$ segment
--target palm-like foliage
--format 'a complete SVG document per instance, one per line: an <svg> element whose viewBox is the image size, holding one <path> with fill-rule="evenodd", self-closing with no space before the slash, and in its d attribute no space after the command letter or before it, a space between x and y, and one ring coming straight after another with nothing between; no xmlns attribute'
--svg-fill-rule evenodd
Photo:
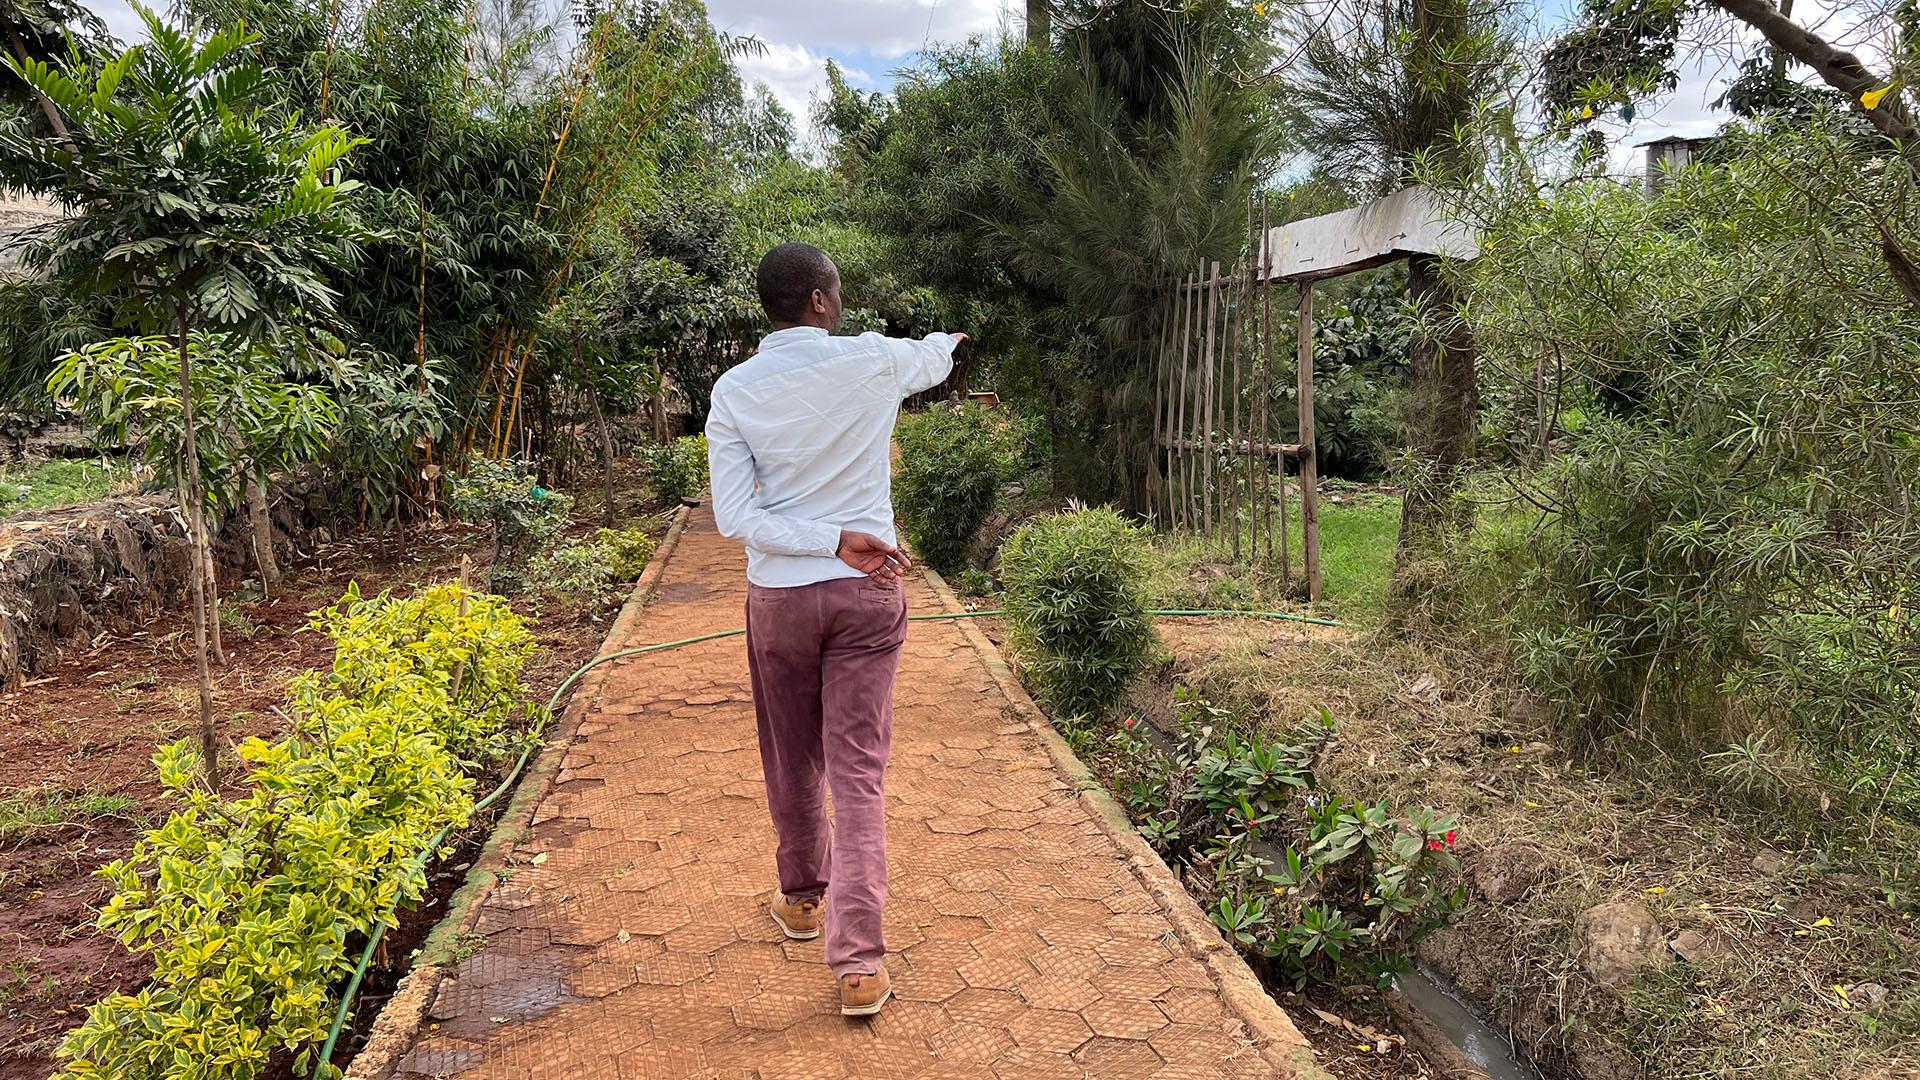
<svg viewBox="0 0 1920 1080"><path fill-rule="evenodd" d="M151 40L97 66L76 55L58 66L36 60L7 66L59 107L71 132L66 140L0 129L0 158L8 161L13 183L55 197L72 212L25 252L26 265L43 270L76 293L111 297L123 320L148 331L179 329L184 324L255 335L273 331L293 312L324 318L337 300L323 268L353 258L358 227L336 204L358 185L331 179L335 168L360 141L331 125L303 134L289 127L268 128L245 118L264 76L243 52L255 39L241 24L197 42L142 8Z"/></svg>
<svg viewBox="0 0 1920 1080"><path fill-rule="evenodd" d="M107 33L104 23L83 4L73 0L0 0L0 50L10 54L17 63L24 64L31 60L47 60L66 55L72 47L106 41ZM56 133L64 134L64 123L52 104L15 75L0 76L0 96L30 99Z"/></svg>
<svg viewBox="0 0 1920 1080"><path fill-rule="evenodd" d="M1502 9L1487 0L1324 0L1324 4L1300 8L1289 15L1284 34L1299 57L1283 74L1288 126L1298 144L1351 188L1385 194L1411 183L1423 154L1461 155L1465 149L1456 137L1477 107L1512 85L1514 49L1502 26ZM1457 168L1468 169L1472 154L1457 157Z"/></svg>

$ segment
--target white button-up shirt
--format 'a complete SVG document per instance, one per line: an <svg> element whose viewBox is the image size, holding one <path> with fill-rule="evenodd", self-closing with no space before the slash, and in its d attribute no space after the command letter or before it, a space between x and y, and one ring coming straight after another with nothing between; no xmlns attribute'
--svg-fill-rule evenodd
<svg viewBox="0 0 1920 1080"><path fill-rule="evenodd" d="M875 333L839 338L818 327L791 327L764 336L756 355L723 374L713 387L707 427L713 510L720 533L747 546L749 582L766 587L793 587L862 575L836 556L841 530L863 531L897 543L890 497L890 443L901 400L940 383L950 372L957 338L941 332L919 340L891 339Z"/></svg>

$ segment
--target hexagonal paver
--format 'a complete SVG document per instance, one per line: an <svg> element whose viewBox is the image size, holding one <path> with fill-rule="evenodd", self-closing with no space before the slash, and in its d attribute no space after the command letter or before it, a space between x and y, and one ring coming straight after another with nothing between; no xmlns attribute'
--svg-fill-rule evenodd
<svg viewBox="0 0 1920 1080"><path fill-rule="evenodd" d="M821 940L792 942L766 916L765 901L777 877L741 641L735 637L608 665L578 719L554 780L533 808L531 834L474 914L486 943L441 985L431 1026L403 1060L403 1074L579 1080L688 1077L830 1080L851 1076L930 1080L1027 1080L1146 1077L1185 1080L1272 1076L1203 963L1050 758L1017 704L1009 702L962 624L917 621L908 635L896 697L893 761L887 776L891 897L885 921L896 998L873 1019L841 1018ZM739 549L715 535L708 511L695 510L647 605L607 645L622 647L737 627L743 602ZM927 584L909 582L916 608L938 606Z"/></svg>
<svg viewBox="0 0 1920 1080"><path fill-rule="evenodd" d="M1012 1020L1009 1029L1015 1041L1022 1047L1035 1050L1068 1053L1078 1048L1094 1036L1091 1028L1079 1013L1065 1010L1033 1009Z"/></svg>
<svg viewBox="0 0 1920 1080"><path fill-rule="evenodd" d="M929 1043L935 1057L944 1061L983 1064L1000 1056L1015 1044L1006 1025L973 1024L957 1022L930 1037Z"/></svg>
<svg viewBox="0 0 1920 1080"><path fill-rule="evenodd" d="M1097 1035L1137 1040L1144 1040L1168 1025L1166 1017L1152 1004L1120 998L1103 998L1084 1007L1080 1013Z"/></svg>

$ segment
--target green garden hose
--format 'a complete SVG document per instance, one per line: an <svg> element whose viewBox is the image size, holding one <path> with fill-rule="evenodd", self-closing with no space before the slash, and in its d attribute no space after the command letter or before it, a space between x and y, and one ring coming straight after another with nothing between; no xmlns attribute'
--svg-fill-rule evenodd
<svg viewBox="0 0 1920 1080"><path fill-rule="evenodd" d="M626 649L596 658L573 671L554 691L546 711L550 717L559 707L562 698L586 673L608 662L642 654L744 635L745 628L734 628L672 641ZM397 909L398 897L393 907L371 933L347 985L318 1061L329 1062L371 959ZM1150 609L1147 614L1157 617L1244 617L1297 622L1332 627L1343 625L1334 620L1280 612L1229 609ZM500 784L471 808L477 813L494 803L516 782L539 742L530 739ZM1005 609L909 615L909 621L949 620L1004 615ZM444 826L411 861L411 872L420 873L453 826Z"/></svg>

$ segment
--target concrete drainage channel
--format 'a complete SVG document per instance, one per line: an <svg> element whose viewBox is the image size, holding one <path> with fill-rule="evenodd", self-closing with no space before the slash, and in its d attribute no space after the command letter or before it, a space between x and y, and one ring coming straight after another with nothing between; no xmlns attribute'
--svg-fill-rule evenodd
<svg viewBox="0 0 1920 1080"><path fill-rule="evenodd" d="M1412 1015L1401 1015L1411 1037L1418 1035L1420 1047L1429 1058L1464 1057L1464 1062L1436 1062L1447 1076L1461 1076L1463 1064L1493 1080L1544 1080L1541 1072L1522 1062L1511 1046L1511 1040L1486 1021L1449 987L1423 967L1419 967L1395 979L1394 988L1403 1000L1395 1011ZM1446 1046L1436 1046L1435 1032L1457 1053L1448 1055Z"/></svg>
<svg viewBox="0 0 1920 1080"><path fill-rule="evenodd" d="M1497 1026L1482 1018L1481 1011L1453 989L1442 977L1419 964L1414 969L1396 978L1386 1001L1410 1044L1428 1058L1441 1075L1457 1080L1545 1080L1544 1073L1522 1060L1509 1037ZM1148 738L1164 749L1172 749L1176 739L1149 719L1142 725ZM1263 859L1284 864L1284 852L1269 842L1255 839L1251 846Z"/></svg>

